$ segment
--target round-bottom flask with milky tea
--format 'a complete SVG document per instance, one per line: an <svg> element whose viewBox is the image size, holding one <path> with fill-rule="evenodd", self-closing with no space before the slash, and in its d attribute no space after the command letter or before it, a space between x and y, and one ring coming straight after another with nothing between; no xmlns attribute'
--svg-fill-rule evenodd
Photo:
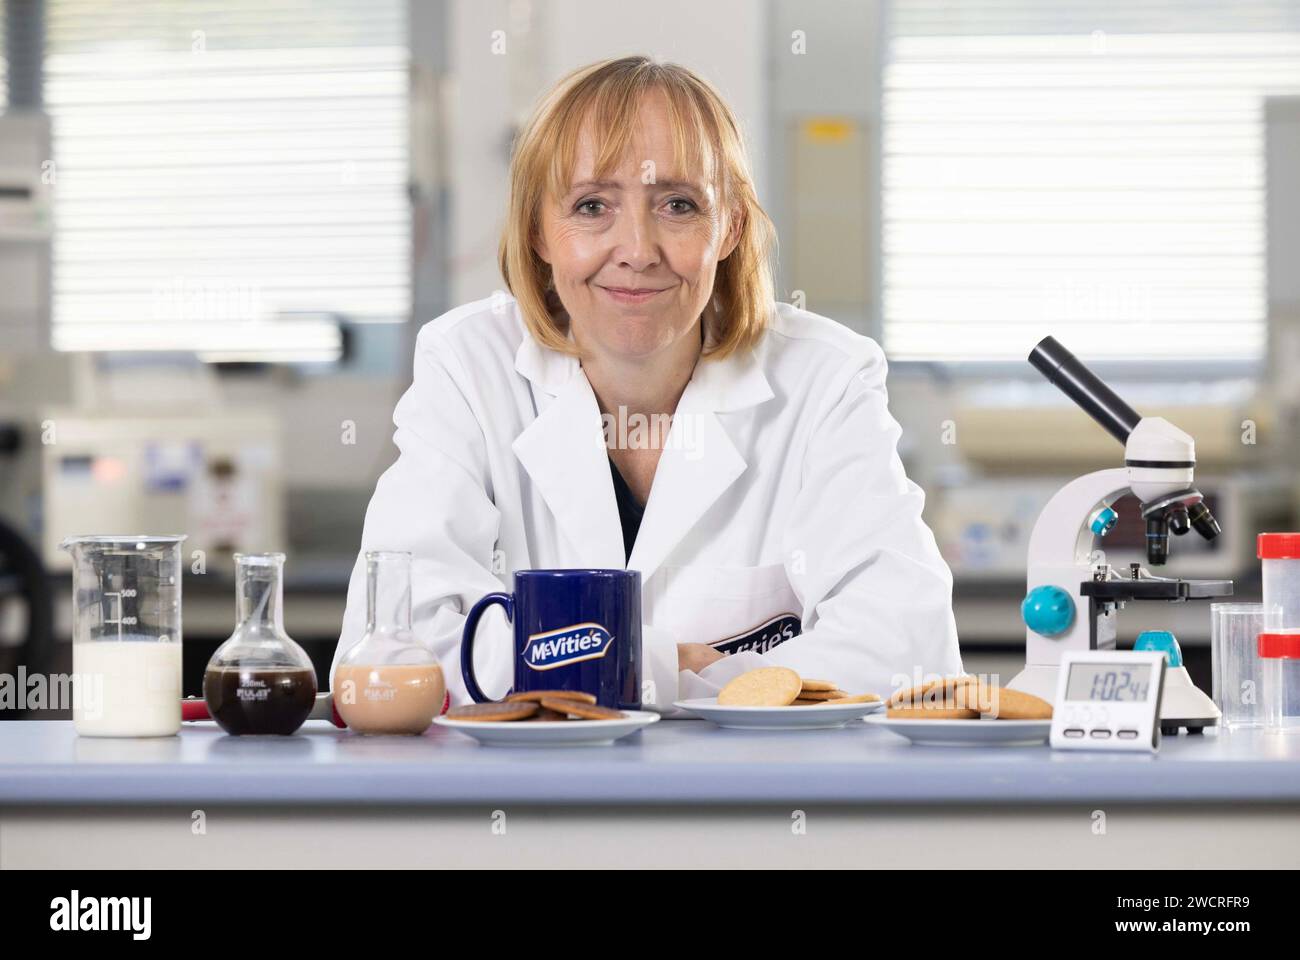
<svg viewBox="0 0 1300 960"><path fill-rule="evenodd" d="M338 661L333 680L334 703L342 719L356 733L371 735L395 734L416 735L424 732L443 708L446 688L443 672L435 656L417 641L411 629L411 554L403 552L367 551L367 628L361 639Z"/></svg>

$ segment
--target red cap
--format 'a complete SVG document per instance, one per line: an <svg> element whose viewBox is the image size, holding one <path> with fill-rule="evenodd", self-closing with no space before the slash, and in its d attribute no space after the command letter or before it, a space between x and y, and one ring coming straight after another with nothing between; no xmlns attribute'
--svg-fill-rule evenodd
<svg viewBox="0 0 1300 960"><path fill-rule="evenodd" d="M1257 555L1259 559L1267 559L1271 560L1284 559L1291 560L1300 558L1300 533L1260 533L1257 539Z"/></svg>
<svg viewBox="0 0 1300 960"><path fill-rule="evenodd" d="M1258 654L1261 658L1280 659L1300 659L1300 633L1262 633L1258 635L1257 646Z"/></svg>

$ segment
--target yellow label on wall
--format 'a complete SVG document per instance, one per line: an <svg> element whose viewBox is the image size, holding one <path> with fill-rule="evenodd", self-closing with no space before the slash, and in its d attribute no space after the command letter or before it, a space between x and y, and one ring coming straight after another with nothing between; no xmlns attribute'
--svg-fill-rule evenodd
<svg viewBox="0 0 1300 960"><path fill-rule="evenodd" d="M851 136L853 129L853 122L846 120L827 117L804 120L803 129L805 137L814 142L828 143L845 141Z"/></svg>

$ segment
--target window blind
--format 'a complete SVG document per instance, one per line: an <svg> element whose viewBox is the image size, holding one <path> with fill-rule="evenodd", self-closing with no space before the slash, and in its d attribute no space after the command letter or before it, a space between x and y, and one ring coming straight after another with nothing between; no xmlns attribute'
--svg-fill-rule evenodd
<svg viewBox="0 0 1300 960"><path fill-rule="evenodd" d="M1022 359L1042 335L1054 334L1083 356L1118 358L1254 359L1264 350L1266 299L1262 105L1265 95L1300 93L1300 3L1287 1L1226 4L1179 0L1124 3L1053 0L977 0L957 5L929 0L896 0L889 8L891 29L883 81L882 183L883 337L891 357L919 359Z"/></svg>
<svg viewBox="0 0 1300 960"><path fill-rule="evenodd" d="M403 322L410 312L410 215L407 197L407 13L402 0L141 0L123 4L83 0L49 0L45 101L52 121L56 170L52 339L59 350L193 350L210 359L307 360L336 357L341 347L336 318L362 322Z"/></svg>

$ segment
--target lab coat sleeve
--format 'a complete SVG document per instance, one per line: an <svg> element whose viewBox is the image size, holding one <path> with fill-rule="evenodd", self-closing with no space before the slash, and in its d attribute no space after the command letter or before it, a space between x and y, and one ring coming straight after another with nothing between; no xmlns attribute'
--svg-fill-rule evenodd
<svg viewBox="0 0 1300 960"><path fill-rule="evenodd" d="M333 666L365 632L367 595L365 553L371 550L409 551L412 555L412 628L417 639L436 655L442 667L453 705L470 701L460 670L461 633L471 605L487 593L508 591L492 567L501 519L492 497L483 432L454 374L462 370L442 335L433 327L424 327L417 340L413 382L396 405L394 442L400 455L378 481L366 513L360 552L350 578L343 624ZM501 608L489 608L480 622L475 643L475 672L480 686L490 696L503 695L510 683L510 629Z"/></svg>
<svg viewBox="0 0 1300 960"><path fill-rule="evenodd" d="M709 686L720 686L738 673L764 665L788 666L804 676L836 682L845 691L888 693L924 674L961 674L962 668L952 604L952 575L923 519L924 492L907 477L896 448L902 430L887 408L886 359L878 346L868 339L862 355L841 371L828 408L820 412L807 447L802 482L782 536L782 556L791 585L802 606L802 634L762 654L742 653L709 666L697 676Z"/></svg>

